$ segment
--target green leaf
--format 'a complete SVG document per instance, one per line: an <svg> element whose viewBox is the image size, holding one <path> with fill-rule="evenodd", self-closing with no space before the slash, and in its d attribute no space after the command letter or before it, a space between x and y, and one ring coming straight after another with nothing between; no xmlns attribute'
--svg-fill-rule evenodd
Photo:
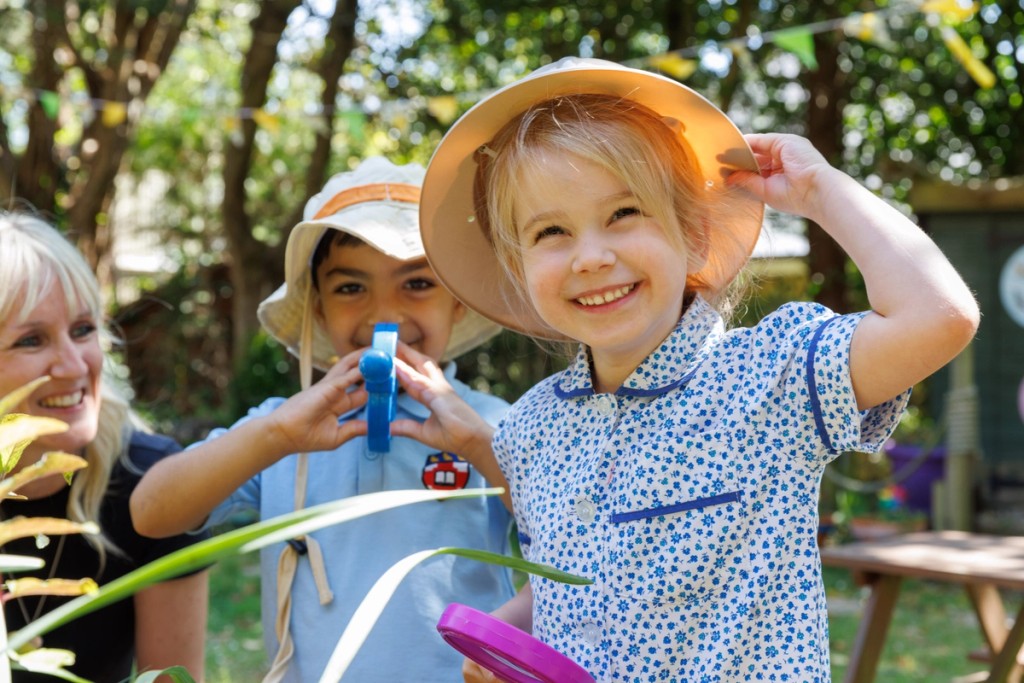
<svg viewBox="0 0 1024 683"><path fill-rule="evenodd" d="M6 498L10 492L15 490L33 480L54 474L66 474L83 468L88 465L84 459L76 455L56 451L52 451L44 454L39 461L24 468L15 474L0 482L0 500Z"/></svg>
<svg viewBox="0 0 1024 683"><path fill-rule="evenodd" d="M186 668L179 666L175 666L159 671L148 671L136 677L134 683L153 683L156 679L162 675L166 675L170 677L174 683L196 683Z"/></svg>
<svg viewBox="0 0 1024 683"><path fill-rule="evenodd" d="M45 566L45 562L40 558L36 557L4 554L0 554L0 573L8 573L28 571L39 569Z"/></svg>
<svg viewBox="0 0 1024 683"><path fill-rule="evenodd" d="M50 380L50 376L43 376L24 385L16 389L0 399L0 417L9 413L20 403L32 393L37 387Z"/></svg>
<svg viewBox="0 0 1024 683"><path fill-rule="evenodd" d="M11 635L6 650L15 649L48 632L83 615L129 596L155 583L206 567L221 558L238 553L250 552L272 544L306 534L318 529L347 521L380 511L412 503L446 499L501 494L502 488L450 491L387 491L356 496L300 510L240 528L200 542L154 561L103 586L95 593L79 597L64 604Z"/></svg>
<svg viewBox="0 0 1024 683"><path fill-rule="evenodd" d="M36 648L24 653L11 656L11 660L20 668L30 671L41 673L74 683L92 683L64 669L63 667L73 665L75 661L75 653L68 650L51 648Z"/></svg>
<svg viewBox="0 0 1024 683"><path fill-rule="evenodd" d="M69 579L50 579L44 580L33 577L25 577L27 578L7 580L4 584L6 591L6 598L17 598L32 595L44 595L77 596L98 591L98 586L93 578Z"/></svg>
<svg viewBox="0 0 1024 683"><path fill-rule="evenodd" d="M459 548L441 548L419 552L402 559L380 577L363 599L344 630L320 679L320 683L338 683L365 641L384 608L405 576L416 566L428 558L443 554L449 554L508 567L565 583L576 585L593 584L592 580L567 573L549 566L537 564L521 559L484 551Z"/></svg>
<svg viewBox="0 0 1024 683"><path fill-rule="evenodd" d="M63 518L35 517L27 517L19 516L0 522L0 546L14 539L43 535L61 535L79 533L98 534L99 530L96 524L92 522L79 523Z"/></svg>
<svg viewBox="0 0 1024 683"><path fill-rule="evenodd" d="M39 437L51 434L62 433L68 429L68 425L62 421L57 419L19 414L8 414L0 418L0 469L5 474L14 469L27 445Z"/></svg>

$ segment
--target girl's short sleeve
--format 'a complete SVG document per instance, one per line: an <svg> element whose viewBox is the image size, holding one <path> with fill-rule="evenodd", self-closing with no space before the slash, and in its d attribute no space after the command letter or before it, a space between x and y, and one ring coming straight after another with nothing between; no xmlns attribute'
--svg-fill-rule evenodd
<svg viewBox="0 0 1024 683"><path fill-rule="evenodd" d="M850 351L852 339L857 326L869 312L839 315L818 304L788 304L769 317L777 317L773 324L775 328L788 328L792 354L788 372L791 381L798 377L806 392L806 399L817 438L829 453L836 454L849 450L876 452L880 450L898 423L910 397L910 389L885 402L865 411L858 411L850 373Z"/></svg>
<svg viewBox="0 0 1024 683"><path fill-rule="evenodd" d="M857 411L849 365L851 343L854 331L867 312L833 317L819 326L810 337L807 359L807 373L812 409L817 429L826 446L833 452L851 451L878 452L895 429L907 405L911 392L910 388L890 400L864 411Z"/></svg>

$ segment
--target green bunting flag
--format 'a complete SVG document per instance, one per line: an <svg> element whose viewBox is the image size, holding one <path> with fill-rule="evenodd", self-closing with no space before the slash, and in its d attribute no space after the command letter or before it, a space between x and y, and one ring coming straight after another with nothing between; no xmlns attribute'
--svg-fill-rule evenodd
<svg viewBox="0 0 1024 683"><path fill-rule="evenodd" d="M813 34L804 28L796 28L776 32L773 36L773 42L778 46L794 54L806 68L814 70L818 68L814 47Z"/></svg>

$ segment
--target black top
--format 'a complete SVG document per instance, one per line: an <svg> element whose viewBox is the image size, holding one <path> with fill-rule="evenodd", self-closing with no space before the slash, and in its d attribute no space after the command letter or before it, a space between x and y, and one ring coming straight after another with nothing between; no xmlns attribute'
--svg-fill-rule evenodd
<svg viewBox="0 0 1024 683"><path fill-rule="evenodd" d="M114 467L100 514L100 523L105 534L123 552L123 556L107 551L104 572L99 572L99 556L79 533L64 536L64 547L52 577L71 579L91 577L101 586L149 562L203 539L207 535L187 534L161 539L146 538L135 532L130 518L129 498L141 475L131 472L119 461ZM79 676L98 683L115 683L129 678L134 657L134 601L129 597L88 614L64 625L43 636L43 646L70 650L76 654L76 664L68 669ZM180 445L164 436L135 432L131 439L128 456L135 467L143 472L163 457L181 451ZM69 487L63 487L59 492L49 497L27 501L4 501L2 509L5 519L17 516L66 518ZM9 601L3 607L9 633L24 626L26 611L31 620L44 597L42 615L73 598L57 596L29 596ZM46 548L38 549L34 538L17 539L2 548L3 553L42 557L46 563L42 569L17 574L15 578L30 576L49 578L53 560L61 541L61 536L52 536ZM51 682L57 679L24 671L12 671L14 683Z"/></svg>

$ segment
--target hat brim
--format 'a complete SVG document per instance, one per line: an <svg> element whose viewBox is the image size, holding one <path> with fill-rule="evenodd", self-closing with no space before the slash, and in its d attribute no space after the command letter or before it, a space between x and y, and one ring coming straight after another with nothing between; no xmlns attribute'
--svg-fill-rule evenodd
<svg viewBox="0 0 1024 683"><path fill-rule="evenodd" d="M565 337L548 325L518 293L497 258L474 213L473 189L477 166L473 154L492 139L507 122L535 104L557 96L580 93L610 94L635 101L666 117L677 119L685 128L684 136L697 158L703 178L717 188L734 169L757 171L757 163L749 146L736 125L712 103L688 87L666 77L599 60L573 59L550 71L525 78L493 93L466 112L445 135L428 165L420 200L420 227L427 257L441 280L467 306L503 326L536 337L559 340ZM709 232L709 259L698 273L716 291L729 283L752 253L763 221L763 204L749 196L737 194L729 200L743 205L730 208L730 214L737 217L729 226L714 225ZM730 243L728 250L715 250L717 240ZM735 254L724 263L717 255L727 252Z"/></svg>

